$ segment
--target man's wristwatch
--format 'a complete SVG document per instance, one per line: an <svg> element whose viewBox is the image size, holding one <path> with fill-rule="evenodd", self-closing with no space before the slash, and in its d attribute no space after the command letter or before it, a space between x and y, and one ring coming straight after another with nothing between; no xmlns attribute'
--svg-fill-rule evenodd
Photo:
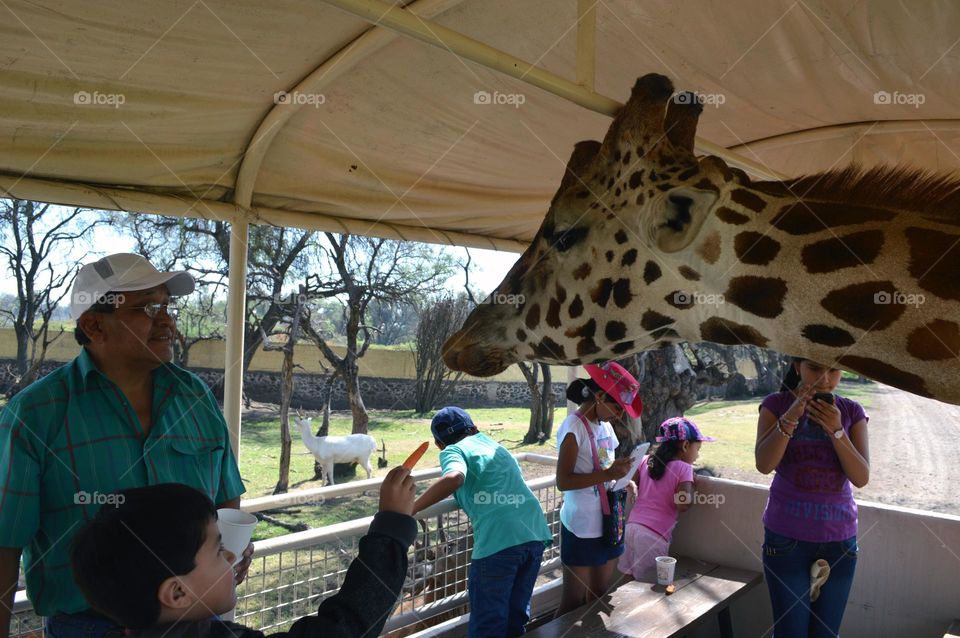
<svg viewBox="0 0 960 638"><path fill-rule="evenodd" d="M842 439L844 435L844 431L842 427L837 430L833 432L833 437L837 439Z"/></svg>

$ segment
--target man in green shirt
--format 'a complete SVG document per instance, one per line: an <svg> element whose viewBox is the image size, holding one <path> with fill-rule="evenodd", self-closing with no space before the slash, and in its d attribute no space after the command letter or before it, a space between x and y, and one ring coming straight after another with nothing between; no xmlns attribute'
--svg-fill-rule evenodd
<svg viewBox="0 0 960 638"><path fill-rule="evenodd" d="M540 502L525 483L518 462L503 446L478 431L469 415L462 408L450 406L439 410L432 419L431 428L436 444L441 450L440 457L442 477L419 497L414 506L414 514L452 494L470 519L474 534L474 544L468 579L468 592L470 607L469 638L511 638L523 634L529 618L531 594L539 571L545 546L553 542Z"/></svg>
<svg viewBox="0 0 960 638"><path fill-rule="evenodd" d="M192 293L195 279L187 272L160 272L140 255L114 254L81 267L71 293L71 316L77 320L76 339L83 346L77 358L19 392L0 413L0 638L6 638L22 552L28 595L37 613L48 618L44 629L55 638L95 638L117 627L91 610L71 578L69 551L73 535L104 503L111 503L120 489L174 482L200 489L219 507L238 507L243 489L224 418L210 390L199 377L171 363L176 332L176 297ZM244 577L252 554L252 544L237 567L238 582Z"/></svg>

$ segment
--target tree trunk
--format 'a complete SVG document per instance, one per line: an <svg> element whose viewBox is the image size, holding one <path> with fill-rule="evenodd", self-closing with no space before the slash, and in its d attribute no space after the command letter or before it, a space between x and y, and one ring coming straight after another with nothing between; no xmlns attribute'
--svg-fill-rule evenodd
<svg viewBox="0 0 960 638"><path fill-rule="evenodd" d="M541 413L544 417L541 428L541 432L544 442L549 441L552 435L552 430L555 408L556 398L553 391L552 376L550 365L543 365L543 378L542 383L543 389L541 393Z"/></svg>
<svg viewBox="0 0 960 638"><path fill-rule="evenodd" d="M358 372L355 364L351 366L352 371L345 380L348 403L350 407L353 422L352 433L356 433L367 434L369 417L361 395Z"/></svg>
<svg viewBox="0 0 960 638"><path fill-rule="evenodd" d="M330 408L331 404L333 387L337 376L331 372L327 380L323 398L323 407L321 424L315 436L328 436L329 432L330 418ZM314 480L318 480L322 478L322 466L315 458L314 465Z"/></svg>
<svg viewBox="0 0 960 638"><path fill-rule="evenodd" d="M684 411L695 403L697 390L696 375L690 368L685 356L674 343L658 349L645 352L640 354L644 374L640 384L644 406L642 430L644 440L652 440L658 433L660 424L668 418L682 415Z"/></svg>
<svg viewBox="0 0 960 638"><path fill-rule="evenodd" d="M291 440L289 424L289 413L293 392L293 345L289 344L285 349L281 374L281 393L280 416L281 440L281 450L278 482L272 494L287 493L289 485L289 475L291 456Z"/></svg>

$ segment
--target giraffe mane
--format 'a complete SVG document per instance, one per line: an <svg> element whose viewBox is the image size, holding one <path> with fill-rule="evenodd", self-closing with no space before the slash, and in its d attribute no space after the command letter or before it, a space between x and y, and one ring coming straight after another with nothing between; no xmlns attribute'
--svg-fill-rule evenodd
<svg viewBox="0 0 960 638"><path fill-rule="evenodd" d="M844 168L782 181L749 182L749 186L767 194L798 197L820 201L854 202L858 205L910 211L956 222L960 220L960 176L901 166L880 166L867 169L855 164Z"/></svg>

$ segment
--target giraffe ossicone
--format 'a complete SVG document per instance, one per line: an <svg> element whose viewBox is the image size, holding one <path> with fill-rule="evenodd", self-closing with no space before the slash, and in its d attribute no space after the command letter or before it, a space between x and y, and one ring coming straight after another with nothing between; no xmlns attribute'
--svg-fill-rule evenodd
<svg viewBox="0 0 960 638"><path fill-rule="evenodd" d="M537 236L494 292L444 345L444 360L450 368L478 376L490 376L523 359L569 366L613 359L675 341L757 345L849 370L916 394L960 405L960 178L902 168L844 169L782 182L754 182L716 157L694 157L694 138L702 106L692 93L674 95L672 82L661 74L642 76L601 142L578 142Z"/></svg>

